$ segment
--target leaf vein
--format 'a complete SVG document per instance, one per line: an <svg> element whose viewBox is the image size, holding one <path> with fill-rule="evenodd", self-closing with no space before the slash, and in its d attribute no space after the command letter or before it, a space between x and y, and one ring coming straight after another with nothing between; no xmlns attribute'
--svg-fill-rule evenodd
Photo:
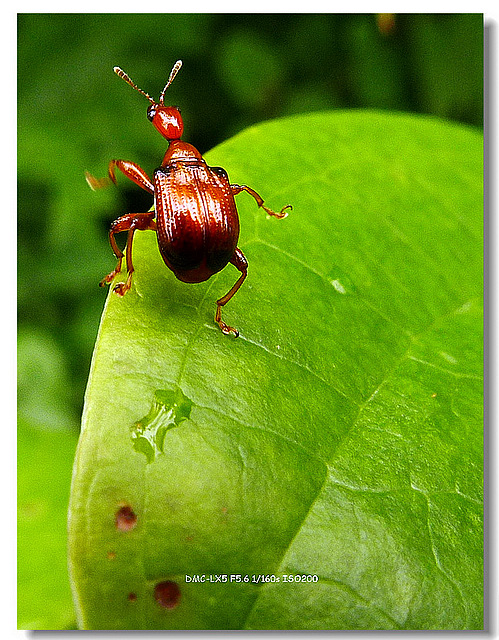
<svg viewBox="0 0 499 640"><path fill-rule="evenodd" d="M423 365L430 367L447 374L458 378L471 379L481 381L483 381L483 376L479 376L474 374L468 374L460 372L453 371L449 369L435 364L428 361L423 360L409 354L407 358Z"/></svg>

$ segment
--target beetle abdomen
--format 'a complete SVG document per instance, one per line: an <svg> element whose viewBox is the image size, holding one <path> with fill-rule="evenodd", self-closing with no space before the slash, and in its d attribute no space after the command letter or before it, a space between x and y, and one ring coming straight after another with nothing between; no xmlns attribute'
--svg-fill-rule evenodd
<svg viewBox="0 0 499 640"><path fill-rule="evenodd" d="M239 223L233 195L225 171L208 167L203 160L193 162L176 162L156 170L154 174L155 202L158 243L163 260L179 279L185 282L202 282L225 267L232 257L237 244L239 233Z"/></svg>

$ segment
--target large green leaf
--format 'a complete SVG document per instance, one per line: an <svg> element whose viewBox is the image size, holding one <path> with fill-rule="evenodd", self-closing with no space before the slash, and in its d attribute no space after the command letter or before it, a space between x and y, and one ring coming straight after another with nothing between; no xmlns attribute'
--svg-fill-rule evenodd
<svg viewBox="0 0 499 640"><path fill-rule="evenodd" d="M294 209L284 221L266 217L247 195L238 196L242 230L239 244L250 262L248 280L224 310L224 320L240 329L240 338L223 336L213 321L215 302L238 277L231 266L203 285L180 284L161 262L153 232L136 233L134 288L123 298L109 294L94 354L73 481L70 517L70 565L81 628L91 629L478 629L482 627L482 249L482 138L476 131L430 118L368 112L335 112L288 118L249 129L207 154L209 164L225 166L233 182L244 182L259 190L273 208L292 202ZM313 582L284 581L288 575L312 576ZM262 574L280 582L252 582ZM189 580L204 575L207 582Z"/></svg>

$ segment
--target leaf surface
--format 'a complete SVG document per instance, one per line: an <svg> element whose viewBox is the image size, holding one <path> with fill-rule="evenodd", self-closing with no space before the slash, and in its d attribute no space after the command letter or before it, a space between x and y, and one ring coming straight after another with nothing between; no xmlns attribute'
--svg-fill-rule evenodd
<svg viewBox="0 0 499 640"><path fill-rule="evenodd" d="M108 295L93 359L74 474L70 516L70 567L81 628L90 629L480 629L482 622L482 138L476 131L432 118L372 112L352 111L314 114L265 123L249 129L208 153L207 162L227 169L232 182L248 184L261 193L272 209L292 202L294 209L285 220L268 219L245 193L237 197L241 221L240 247L249 261L248 279L224 310L224 320L240 330L239 339L223 336L213 321L216 302L238 278L231 265L205 283L190 286L177 281L160 260L154 232L137 232L134 247L134 285L124 298ZM310 576L317 582L286 581L282 576ZM257 576L275 576L280 582L262 582ZM205 582L188 581L198 574Z"/></svg>

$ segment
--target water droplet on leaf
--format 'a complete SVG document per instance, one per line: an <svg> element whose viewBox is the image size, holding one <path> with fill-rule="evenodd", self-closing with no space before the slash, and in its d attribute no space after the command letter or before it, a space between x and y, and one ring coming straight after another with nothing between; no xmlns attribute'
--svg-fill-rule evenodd
<svg viewBox="0 0 499 640"><path fill-rule="evenodd" d="M326 276L327 281L331 284L337 293L344 295L353 294L356 292L356 288L353 282L349 276L339 267L335 265L328 273Z"/></svg>
<svg viewBox="0 0 499 640"><path fill-rule="evenodd" d="M457 359L452 356L452 355L442 351L440 351L439 354L441 357L451 364L455 365L458 362Z"/></svg>
<svg viewBox="0 0 499 640"><path fill-rule="evenodd" d="M189 418L192 406L192 401L184 395L179 388L175 390L155 390L154 398L151 409L147 415L132 426L131 431L131 438L135 450L144 454L150 464L157 455L164 451L164 442L167 431L179 425L183 421Z"/></svg>

